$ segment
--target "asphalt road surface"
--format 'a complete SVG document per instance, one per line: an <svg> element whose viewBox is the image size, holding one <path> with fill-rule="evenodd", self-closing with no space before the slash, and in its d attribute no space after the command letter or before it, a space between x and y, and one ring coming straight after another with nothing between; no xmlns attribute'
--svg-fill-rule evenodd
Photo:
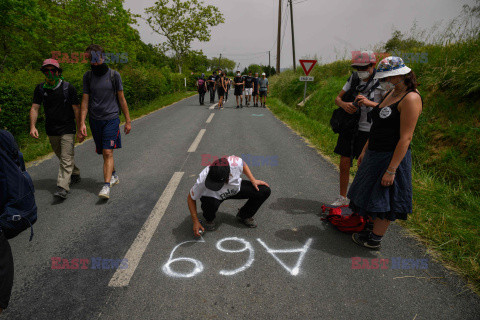
<svg viewBox="0 0 480 320"><path fill-rule="evenodd" d="M39 218L34 227L34 240L29 243L27 231L11 241L15 264L15 281L10 306L0 318L11 319L403 319L480 319L480 299L468 289L464 281L433 260L422 246L397 225L392 226L384 239L382 251L370 251L354 244L349 235L341 233L320 220L320 207L336 198L338 185L335 168L270 112L268 108L237 108L232 94L224 110L199 105L197 95L133 122L131 135L121 137L124 148L114 153L120 184L113 186L109 202L100 201L97 195L103 183L102 158L95 154L93 140L76 147L76 158L83 180L73 188L68 200L61 202L54 199L58 160L53 158L34 165L29 170L34 180ZM256 216L259 228L249 229L236 222L235 215L245 200L231 200L223 203L217 216L218 231L205 233L202 239L194 239L186 198L202 168L202 157L205 153L214 156L233 155L250 157L250 166L254 176L269 183L273 192ZM366 262L377 268L368 270Z"/></svg>

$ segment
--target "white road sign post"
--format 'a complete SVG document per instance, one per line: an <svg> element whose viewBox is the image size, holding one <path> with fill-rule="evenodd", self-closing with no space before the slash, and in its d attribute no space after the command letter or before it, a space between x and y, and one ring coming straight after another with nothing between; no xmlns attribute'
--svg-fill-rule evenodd
<svg viewBox="0 0 480 320"><path fill-rule="evenodd" d="M305 83L304 92L303 105L305 105L306 96L307 86L307 82L312 81L314 81L314 77L310 77L308 76L311 71L316 63L317 63L317 60L299 60L300 63L304 71L306 76L302 77L300 77L300 81L304 81Z"/></svg>

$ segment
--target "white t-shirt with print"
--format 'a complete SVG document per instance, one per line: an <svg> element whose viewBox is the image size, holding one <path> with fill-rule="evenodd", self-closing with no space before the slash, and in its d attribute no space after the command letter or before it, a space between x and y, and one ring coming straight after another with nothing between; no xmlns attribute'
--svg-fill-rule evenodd
<svg viewBox="0 0 480 320"><path fill-rule="evenodd" d="M362 106L360 115L359 124L359 131L369 132L372 124L368 121L367 114L373 109L370 107ZM385 91L378 87L377 87L366 97L373 102L380 103L382 98L385 93ZM351 79L348 80L342 89L342 90L346 92L351 89ZM377 81L371 81L369 85L363 91L358 93L364 95L364 93L368 92L375 83ZM367 83L362 80L361 79L359 85L365 84Z"/></svg>
<svg viewBox="0 0 480 320"><path fill-rule="evenodd" d="M232 155L227 158L230 166L230 174L228 183L223 186L219 191L213 191L209 189L205 186L205 181L210 170L210 166L206 167L199 175L195 184L190 191L190 195L193 200L199 200L202 196L211 197L221 200L225 200L227 198L236 194L240 191L241 183L241 176L243 172L243 160L239 157Z"/></svg>

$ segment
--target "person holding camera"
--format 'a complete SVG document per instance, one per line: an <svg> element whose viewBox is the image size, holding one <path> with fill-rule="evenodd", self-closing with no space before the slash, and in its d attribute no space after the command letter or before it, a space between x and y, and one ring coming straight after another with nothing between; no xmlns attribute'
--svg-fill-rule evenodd
<svg viewBox="0 0 480 320"><path fill-rule="evenodd" d="M379 86L378 80L374 79L376 72L375 66L376 62L375 54L371 51L356 52L352 53L352 67L357 71L354 71L336 98L335 103L352 117L354 125L346 125L340 132L334 152L340 155L340 193L338 197L331 205L334 206L349 205L349 200L346 196L349 182L349 169L353 163L353 159L358 158L364 146L368 139L371 125L371 120L368 113L382 100L384 92Z"/></svg>

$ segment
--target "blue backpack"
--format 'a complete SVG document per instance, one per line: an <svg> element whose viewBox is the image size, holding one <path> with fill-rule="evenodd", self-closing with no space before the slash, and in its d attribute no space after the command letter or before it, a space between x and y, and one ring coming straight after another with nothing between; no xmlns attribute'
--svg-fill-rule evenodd
<svg viewBox="0 0 480 320"><path fill-rule="evenodd" d="M32 180L26 169L22 154L19 150L12 135L8 132L4 130L0 130L0 229L8 240L20 234L23 231L29 228L31 229L30 242L33 237L33 225L37 219L37 208L34 196L34 188Z"/></svg>

